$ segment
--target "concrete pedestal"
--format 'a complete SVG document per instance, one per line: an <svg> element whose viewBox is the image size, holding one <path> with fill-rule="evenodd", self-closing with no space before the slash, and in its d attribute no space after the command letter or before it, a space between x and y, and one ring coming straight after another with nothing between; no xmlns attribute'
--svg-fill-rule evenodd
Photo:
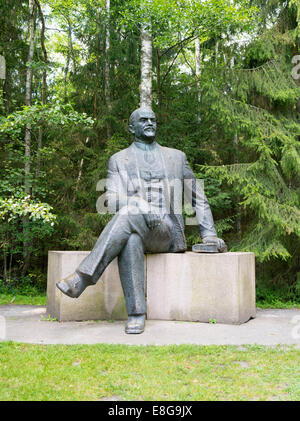
<svg viewBox="0 0 300 421"><path fill-rule="evenodd" d="M59 321L105 320L123 320L127 319L127 315L125 301L119 275L117 260L116 258L106 269L97 284L89 287L85 290L79 298L75 299L69 297L64 294L56 287L56 283L62 279L73 275L75 270L81 262L89 253L89 251L49 251L48 256L47 306L47 313L54 317Z"/></svg>
<svg viewBox="0 0 300 421"><path fill-rule="evenodd" d="M147 305L148 311L147 315L149 319L194 321L207 322L214 321L218 323L239 324L248 321L251 317L255 317L255 261L253 253L226 253L206 254L190 252L182 254L171 253L166 255L161 254L147 255Z"/></svg>
<svg viewBox="0 0 300 421"><path fill-rule="evenodd" d="M182 253L153 254L145 257L146 263L147 318L151 319L207 322L214 320L218 323L238 324L243 323L255 316L255 261L253 253L228 253L204 254L188 252ZM47 312L59 321L100 320L110 319L119 320L127 319L126 307L118 271L117 258L109 265L96 285L88 287L78 299L73 299L66 296L57 289L55 284L62 279L72 274L80 263L89 252L49 251L48 263Z"/></svg>

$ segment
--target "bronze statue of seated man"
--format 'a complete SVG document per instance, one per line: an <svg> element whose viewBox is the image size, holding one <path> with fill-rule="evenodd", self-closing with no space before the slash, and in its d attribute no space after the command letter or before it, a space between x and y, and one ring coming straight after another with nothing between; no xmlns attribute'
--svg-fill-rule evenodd
<svg viewBox="0 0 300 421"><path fill-rule="evenodd" d="M57 283L57 287L68 296L75 298L79 297L87 286L96 284L105 269L114 258L118 256L119 271L127 308L128 318L125 328L125 333L140 333L144 331L146 311L144 269L144 253L184 252L187 248L184 233L184 221L181 207L184 188L190 190L191 203L196 215L198 225L203 243L213 243L221 253L227 249L224 241L217 236L210 207L203 191L196 182L196 178L187 161L186 155L178 150L160 146L155 140L156 128L156 118L154 112L147 108L139 108L131 114L129 128L134 137L134 141L130 147L115 154L109 159L106 193L109 206L115 214L100 235L92 251L77 268L73 279Z"/></svg>

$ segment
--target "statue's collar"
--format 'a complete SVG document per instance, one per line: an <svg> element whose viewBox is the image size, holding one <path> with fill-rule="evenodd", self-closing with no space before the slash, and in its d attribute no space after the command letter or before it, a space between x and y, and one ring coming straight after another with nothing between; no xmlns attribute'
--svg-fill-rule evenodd
<svg viewBox="0 0 300 421"><path fill-rule="evenodd" d="M149 144L142 141L138 139L135 139L135 141L133 143L136 147L144 151L153 151L157 146L157 142L155 141Z"/></svg>

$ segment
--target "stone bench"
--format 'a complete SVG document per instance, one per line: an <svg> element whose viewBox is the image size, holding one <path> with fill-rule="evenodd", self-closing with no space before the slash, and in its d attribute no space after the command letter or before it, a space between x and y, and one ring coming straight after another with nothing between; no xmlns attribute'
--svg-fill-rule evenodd
<svg viewBox="0 0 300 421"><path fill-rule="evenodd" d="M190 252L180 253L150 254L145 256L147 311L147 319L209 322L213 320L217 323L238 324L243 323L255 317L255 261L254 254L248 252L205 254ZM60 321L107 320L127 320L126 308L118 270L117 258L109 265L96 285L88 287L78 299L73 299L66 296L57 289L55 285L59 280L73 274L80 262L88 255L89 251L49 251L48 258L47 305L48 314Z"/></svg>

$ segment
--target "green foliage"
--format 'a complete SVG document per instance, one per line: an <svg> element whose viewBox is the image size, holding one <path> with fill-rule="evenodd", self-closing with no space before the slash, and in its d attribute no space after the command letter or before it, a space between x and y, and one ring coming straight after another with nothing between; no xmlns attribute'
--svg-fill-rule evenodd
<svg viewBox="0 0 300 421"><path fill-rule="evenodd" d="M0 198L0 239L1 237L0 246L5 263L4 277L11 279L11 264L8 273L6 273L6 260L9 255L11 260L22 259L23 245L25 241L28 243L28 249L30 253L39 253L41 248L41 240L50 236L53 232L53 227L55 223L56 217L51 211L52 207L45 203L34 200L29 196L13 196L4 199ZM26 222L24 224L24 217Z"/></svg>
<svg viewBox="0 0 300 421"><path fill-rule="evenodd" d="M242 241L232 247L232 250L254 251L259 262L267 261L273 258L289 259L294 254L295 242L299 245L300 230L299 193L299 144L297 138L300 129L293 109L289 110L290 104L295 104L300 95L299 87L294 83L291 77L286 78L286 66L284 62L267 62L259 68L251 70L231 69L215 76L217 83L207 91L204 97L206 102L212 103L211 107L227 136L233 138L237 132L238 150L232 149L237 163L226 163L215 166L200 166L201 170L209 177L215 178L231 188L231 193L239 205L246 220ZM230 86L225 95L221 88L223 82ZM261 103L258 107L258 99Z"/></svg>
<svg viewBox="0 0 300 421"><path fill-rule="evenodd" d="M63 231L68 233L68 236L60 239L60 248L64 249L87 250L91 250L98 238L101 232L109 221L113 215L107 214L103 215L95 213L87 213L79 218L75 218L71 216L64 216L58 225L58 230L63 228Z"/></svg>
<svg viewBox="0 0 300 421"><path fill-rule="evenodd" d="M275 284L269 281L261 281L257 283L256 294L257 306L261 308L283 308L300 307L300 292L297 288L297 284L289 285L284 281L278 284Z"/></svg>
<svg viewBox="0 0 300 421"><path fill-rule="evenodd" d="M21 111L18 111L5 117L0 117L0 136L7 136L11 139L17 139L21 136L26 125L30 125L37 129L44 126L49 128L58 127L62 129L74 126L89 128L93 125L93 119L85 114L76 112L70 104L62 104L58 100L50 105L42 106L44 105L23 106Z"/></svg>
<svg viewBox="0 0 300 421"><path fill-rule="evenodd" d="M195 34L201 37L214 37L227 30L229 26L236 29L241 28L245 29L250 28L257 11L255 7L249 5L249 1L245 0L237 2L233 2L228 0L207 0L200 2L196 0L129 0L126 4L122 11L123 18L120 23L132 30L141 26L152 32L156 46L163 47L172 45L179 41L177 33L181 33L181 39L187 38Z"/></svg>
<svg viewBox="0 0 300 421"><path fill-rule="evenodd" d="M33 298L34 297L41 297L44 289L44 282L38 282L33 278L32 274L21 277L19 277L18 280L14 279L11 279L4 281L0 279L0 295L9 295L13 297L16 296L24 296Z"/></svg>
<svg viewBox="0 0 300 421"><path fill-rule="evenodd" d="M28 216L30 221L31 219L34 223L40 220L45 224L49 224L53 226L56 217L49 211L53 208L45 203L38 202L34 201L28 196L23 197L12 197L5 199L0 199L0 220L5 221L8 223L16 221L25 216Z"/></svg>

